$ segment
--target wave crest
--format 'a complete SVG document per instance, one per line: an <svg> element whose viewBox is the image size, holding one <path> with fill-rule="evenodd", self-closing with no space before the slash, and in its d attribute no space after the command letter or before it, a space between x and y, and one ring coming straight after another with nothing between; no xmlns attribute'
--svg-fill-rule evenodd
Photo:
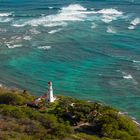
<svg viewBox="0 0 140 140"><path fill-rule="evenodd" d="M128 75L123 76L124 79L133 79L132 75L128 74Z"/></svg>
<svg viewBox="0 0 140 140"><path fill-rule="evenodd" d="M58 10L57 14L48 15L46 16L44 15L38 18L33 19L26 21L15 21L17 22L13 23L13 26L20 27L27 26L25 25L34 26L40 26L50 27L63 26L67 26L68 22L81 21L89 20L88 15L92 17L93 16L98 16L99 18L99 20L101 20L106 23L108 23L114 20L116 20L123 15L123 12L117 10L112 8L108 9L104 9L96 11L93 9L88 11L88 9L78 4L73 4L63 7L59 10ZM95 18L92 19L95 20Z"/></svg>
<svg viewBox="0 0 140 140"><path fill-rule="evenodd" d="M88 9L86 8L85 8L78 4L72 4L66 7L64 7L63 6L62 11L86 11Z"/></svg>
<svg viewBox="0 0 140 140"><path fill-rule="evenodd" d="M123 12L117 10L112 8L108 9L103 9L97 12L100 14L102 14L102 19L101 20L106 23L108 23L114 20L118 20L116 19L120 17L123 15Z"/></svg>
<svg viewBox="0 0 140 140"><path fill-rule="evenodd" d="M13 18L10 18L0 17L0 22L2 23L9 22L13 20Z"/></svg>
<svg viewBox="0 0 140 140"><path fill-rule="evenodd" d="M0 17L7 17L12 15L12 12L8 13L0 13Z"/></svg>
<svg viewBox="0 0 140 140"><path fill-rule="evenodd" d="M107 32L110 33L111 33L115 34L116 32L116 31L112 26L108 26L107 28Z"/></svg>
<svg viewBox="0 0 140 140"><path fill-rule="evenodd" d="M58 32L62 30L61 27L60 29L52 30L47 33L52 34L53 34Z"/></svg>
<svg viewBox="0 0 140 140"><path fill-rule="evenodd" d="M136 18L134 19L130 22L130 26L127 28L131 30L135 29L138 24L140 24L140 18Z"/></svg>
<svg viewBox="0 0 140 140"><path fill-rule="evenodd" d="M98 13L102 14L113 15L122 15L124 13L122 12L112 8L109 9L103 9L98 11Z"/></svg>
<svg viewBox="0 0 140 140"><path fill-rule="evenodd" d="M46 27L46 26L50 27L61 26L66 26L68 21L82 21L86 16L86 8L85 8L80 5L76 4L71 4L73 5L70 5L66 7L64 7L60 10L59 10L57 14L45 16L35 19L34 19L24 22L21 24L17 22L14 23L13 26L20 27L22 27L28 25L33 26L37 26L41 25Z"/></svg>
<svg viewBox="0 0 140 140"><path fill-rule="evenodd" d="M8 48L12 49L13 48L22 47L22 44L17 44L13 45L9 44L6 44Z"/></svg>
<svg viewBox="0 0 140 140"><path fill-rule="evenodd" d="M9 22L13 20L14 19L8 16L12 16L12 12L9 13L0 13L0 23L2 23Z"/></svg>
<svg viewBox="0 0 140 140"><path fill-rule="evenodd" d="M39 46L38 49L48 50L51 49L51 46Z"/></svg>
<svg viewBox="0 0 140 140"><path fill-rule="evenodd" d="M132 20L130 24L135 26L139 24L140 24L140 18L134 18L136 19Z"/></svg>

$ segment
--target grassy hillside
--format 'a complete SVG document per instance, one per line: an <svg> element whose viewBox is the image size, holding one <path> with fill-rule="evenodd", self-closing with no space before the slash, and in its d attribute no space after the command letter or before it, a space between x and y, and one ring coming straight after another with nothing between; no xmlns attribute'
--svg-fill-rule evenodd
<svg viewBox="0 0 140 140"><path fill-rule="evenodd" d="M53 103L47 103L43 100L35 107L26 106L27 104L32 102L37 97L30 95L27 91L21 92L23 91L9 89L5 88L0 88L0 140L114 140L140 140L140 132L136 125L135 125L131 119L126 116L119 114L118 110L114 109L114 108L97 103L91 103L83 101L69 97L58 96L56 101Z"/></svg>

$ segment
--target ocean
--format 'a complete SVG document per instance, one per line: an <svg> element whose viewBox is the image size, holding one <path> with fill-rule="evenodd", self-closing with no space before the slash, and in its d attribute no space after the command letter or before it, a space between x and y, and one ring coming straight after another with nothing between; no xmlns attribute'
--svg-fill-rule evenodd
<svg viewBox="0 0 140 140"><path fill-rule="evenodd" d="M54 93L92 101L98 101L117 108L140 121L140 0L0 0L0 84L29 90L32 94L41 95L47 91L47 81L53 81Z"/></svg>

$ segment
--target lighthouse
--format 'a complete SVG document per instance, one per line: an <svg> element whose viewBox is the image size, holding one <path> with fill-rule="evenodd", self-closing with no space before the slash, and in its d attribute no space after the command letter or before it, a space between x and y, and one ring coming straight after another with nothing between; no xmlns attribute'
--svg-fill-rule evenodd
<svg viewBox="0 0 140 140"><path fill-rule="evenodd" d="M53 93L52 82L50 80L48 83L48 94L47 101L50 102L54 102L55 98L53 97Z"/></svg>

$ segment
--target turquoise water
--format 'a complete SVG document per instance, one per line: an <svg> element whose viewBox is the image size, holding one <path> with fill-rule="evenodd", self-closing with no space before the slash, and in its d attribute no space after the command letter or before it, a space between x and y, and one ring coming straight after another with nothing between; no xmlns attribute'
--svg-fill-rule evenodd
<svg viewBox="0 0 140 140"><path fill-rule="evenodd" d="M65 0L66 1L58 0L18 0L0 0L0 83L10 86L18 87L22 89L26 89L32 92L32 94L39 95L44 94L47 88L47 83L49 80L53 81L55 93L76 97L83 99L100 101L118 108L126 112L140 121L140 13L140 0L115 0Z"/></svg>

